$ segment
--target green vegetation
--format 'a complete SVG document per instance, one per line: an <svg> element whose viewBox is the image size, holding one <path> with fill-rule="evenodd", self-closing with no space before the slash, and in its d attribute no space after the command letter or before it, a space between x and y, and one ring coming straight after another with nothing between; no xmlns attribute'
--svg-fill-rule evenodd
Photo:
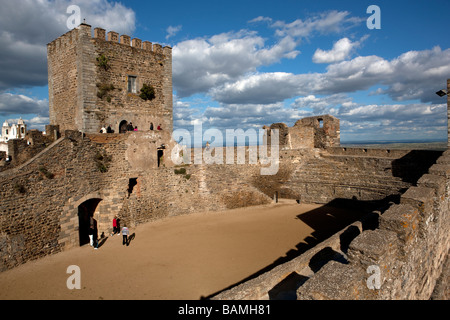
<svg viewBox="0 0 450 320"><path fill-rule="evenodd" d="M181 168L179 169L175 169L174 172L176 174L184 174L182 175L186 174L186 170L185 168Z"/></svg>
<svg viewBox="0 0 450 320"><path fill-rule="evenodd" d="M111 95L110 97L109 92L114 90L115 88L113 84L107 84L97 83L96 85L98 89L97 96L98 98L102 99L106 96L107 101L110 102L111 102Z"/></svg>
<svg viewBox="0 0 450 320"><path fill-rule="evenodd" d="M102 54L101 54L96 58L97 62L97 66L100 68L104 69L106 72L106 70L110 69L109 60L109 58Z"/></svg>
<svg viewBox="0 0 450 320"><path fill-rule="evenodd" d="M101 154L103 153L98 152L95 156L94 160L97 166L97 169L102 173L103 173L107 172L110 164L112 160L112 157L107 155L106 153Z"/></svg>
<svg viewBox="0 0 450 320"><path fill-rule="evenodd" d="M189 180L191 178L191 174L186 174L186 168L184 167L180 167L182 168L176 169L174 171L175 174L183 175L186 180Z"/></svg>
<svg viewBox="0 0 450 320"><path fill-rule="evenodd" d="M141 92L139 96L140 96L140 98L146 101L148 100L152 101L155 97L155 91L152 85L143 84L143 86L140 91Z"/></svg>

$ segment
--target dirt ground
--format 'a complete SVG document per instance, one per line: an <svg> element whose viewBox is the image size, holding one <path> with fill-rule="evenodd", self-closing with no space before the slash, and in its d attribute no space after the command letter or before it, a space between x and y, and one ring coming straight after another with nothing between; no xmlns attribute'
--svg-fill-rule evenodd
<svg viewBox="0 0 450 320"><path fill-rule="evenodd" d="M317 211L320 206L285 201L281 203L212 213L199 213L167 218L154 222L150 222L130 229L130 233L135 235L129 246L122 246L122 236L109 236L99 249L95 250L88 245L76 248L31 262L0 274L0 299L108 299L195 300L212 295L256 273L297 248L303 242L314 237L318 225L330 225L335 218L329 213L323 213L312 219L304 219L298 218ZM73 264L80 268L81 289L68 289L66 282L71 275L67 272L67 268Z"/></svg>

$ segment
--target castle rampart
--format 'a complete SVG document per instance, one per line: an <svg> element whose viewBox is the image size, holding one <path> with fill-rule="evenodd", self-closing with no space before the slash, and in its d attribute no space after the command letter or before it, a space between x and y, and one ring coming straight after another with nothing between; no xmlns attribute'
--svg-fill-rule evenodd
<svg viewBox="0 0 450 320"><path fill-rule="evenodd" d="M338 300L359 299L430 299L445 264L450 247L450 235L448 231L450 224L449 212L450 168L450 154L447 150L418 182L416 186L411 186L401 197L399 203L393 203L387 209L367 215L364 219L349 226L303 254L257 277L216 295L212 299L289 299L311 300L334 299ZM373 281L374 270L379 271L379 284Z"/></svg>
<svg viewBox="0 0 450 320"><path fill-rule="evenodd" d="M393 194L400 194L402 189L410 187L412 183L398 181L399 187L393 189L391 183L373 185L374 174L364 175L365 171L375 172L389 181L393 170L385 171L389 165L405 156L405 152L376 151L390 157L378 158L358 155L363 151L348 150L344 152L359 154L354 156L345 156L345 162L351 163L352 170L345 173L334 172L340 176L333 190L341 189L340 193L327 193L330 184L309 182L296 172L312 172L316 162L322 161L335 167L337 161L328 159L334 156L326 150L312 149L282 150L280 154L280 170L275 176L260 176L261 164L225 164L173 166L170 162L170 144L166 148L164 159L158 168L156 156L158 148L166 138L155 132L132 132L124 134L84 134L73 131L66 131L63 136L31 160L11 170L0 173L0 182L4 187L1 192L0 204L3 209L0 213L2 224L0 231L2 247L1 251L2 271L30 260L80 245L80 208L86 206L97 221L100 234L110 232L112 216L116 215L133 226L163 217L188 213L196 211L216 211L246 206L271 203L276 191L281 196L306 202L321 202L321 196L327 194L327 202L337 198L350 199L356 197L358 201L379 200ZM429 165L413 158L407 161L417 169ZM343 188L345 183L351 180L351 171L360 180L353 180L353 188ZM372 192L361 193L370 181ZM435 170L444 164L437 164ZM332 177L332 172L328 172L328 177ZM300 191L302 185L307 187Z"/></svg>
<svg viewBox="0 0 450 320"><path fill-rule="evenodd" d="M86 244L90 217L96 221L99 237L112 231L111 222L114 216L132 226L164 217L185 214L196 211L215 211L247 206L272 203L274 197L287 198L302 203L317 203L328 205L344 202L361 209L357 220L292 260L239 285L216 295L212 299L267 299L289 297L300 299L428 299L442 270L450 246L449 225L450 151L381 150L340 147L339 119L329 115L300 119L292 128L280 122L266 129L279 129L279 169L275 175L261 175L262 159L249 163L250 147L243 148L247 162L205 164L201 161L175 166L170 159L175 144L172 140L172 55L171 48L96 27L93 36L91 26L83 24L48 44L49 96L50 124L47 137L30 135L35 143L54 141L44 149L26 149L26 142L11 141L11 152L16 162L13 168L0 173L0 272L35 259ZM367 281L369 268L380 270L380 288L370 288ZM115 133L99 134L100 129L110 124ZM150 122L156 127L161 124L164 130L150 130ZM234 152L235 161L239 157L236 148L223 149ZM131 124L138 127L137 132L125 129ZM270 144L271 131L267 130L265 138ZM146 94L141 96L141 89L148 88Z"/></svg>

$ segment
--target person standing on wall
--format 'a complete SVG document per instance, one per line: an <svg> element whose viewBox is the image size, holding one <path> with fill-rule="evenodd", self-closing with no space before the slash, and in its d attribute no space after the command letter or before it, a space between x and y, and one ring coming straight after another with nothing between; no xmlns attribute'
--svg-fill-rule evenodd
<svg viewBox="0 0 450 320"><path fill-rule="evenodd" d="M124 224L124 227L122 229L123 241L123 245L125 245L125 243L128 247L128 240L129 230L126 224Z"/></svg>
<svg viewBox="0 0 450 320"><path fill-rule="evenodd" d="M154 129L153 123L151 122L150 126L150 130L153 131Z"/></svg>

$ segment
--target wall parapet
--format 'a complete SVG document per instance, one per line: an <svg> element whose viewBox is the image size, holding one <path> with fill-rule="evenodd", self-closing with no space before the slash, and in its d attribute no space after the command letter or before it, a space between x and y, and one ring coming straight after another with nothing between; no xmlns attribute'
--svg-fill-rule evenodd
<svg viewBox="0 0 450 320"><path fill-rule="evenodd" d="M290 285L296 289L295 299L304 300L338 300L347 299L355 300L429 299L443 271L450 247L450 235L448 231L450 227L449 201L450 179L450 152L446 151L422 177L401 196L399 203L394 203L378 216L378 227L364 231L359 223L355 223L324 241L302 255L271 270L253 279L215 295L210 299L217 300L252 299L272 299L271 292L294 274L297 281ZM315 273L305 273L313 256L326 248L342 255L341 259L331 258ZM342 236L347 231L354 229L346 250L342 248Z"/></svg>
<svg viewBox="0 0 450 320"><path fill-rule="evenodd" d="M134 48L153 52L157 54L171 55L172 48L169 46L163 46L157 43L153 44L152 42L147 41L143 41L138 38L132 38L127 35L121 35L114 31L110 31L106 34L106 30L98 27L94 29L94 34L93 39L96 39L124 45L133 47Z"/></svg>
<svg viewBox="0 0 450 320"><path fill-rule="evenodd" d="M337 147L331 147L326 150L334 155L351 156L358 156L379 157L398 158L403 156L412 150L388 149L363 148L354 147L350 147L341 146Z"/></svg>
<svg viewBox="0 0 450 320"><path fill-rule="evenodd" d="M100 40L132 47L140 50L153 52L156 54L162 54L166 56L171 56L172 52L172 48L169 46L162 46L161 44L153 43L149 41L143 41L138 38L132 38L127 35L121 35L114 31L109 31L107 34L105 29L96 27L93 34L92 39ZM82 28L87 28L87 32L91 35L91 26L86 24L81 24L80 26L71 30L58 38L47 44L48 51L51 52L71 45L79 40L78 31Z"/></svg>

